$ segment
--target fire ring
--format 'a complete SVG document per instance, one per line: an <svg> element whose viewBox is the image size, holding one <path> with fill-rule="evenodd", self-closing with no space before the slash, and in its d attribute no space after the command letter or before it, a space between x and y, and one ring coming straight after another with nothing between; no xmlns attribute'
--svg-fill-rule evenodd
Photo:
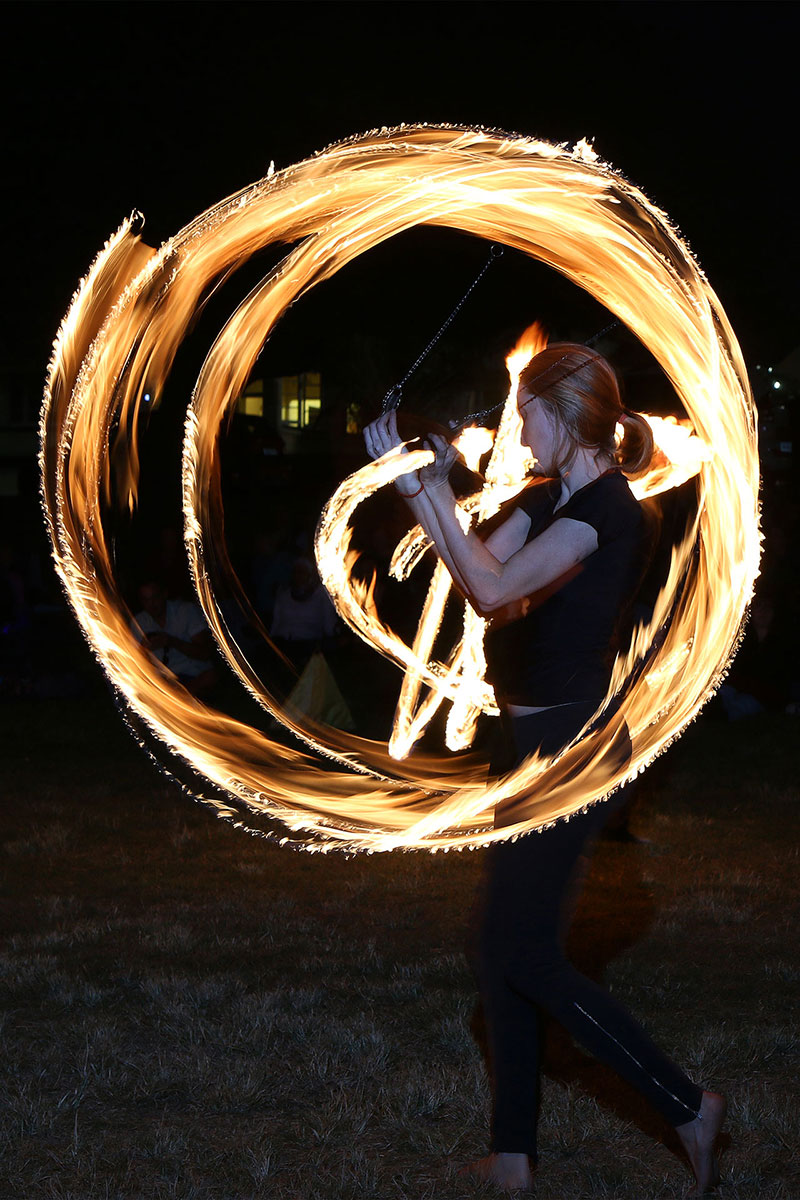
<svg viewBox="0 0 800 1200"><path fill-rule="evenodd" d="M242 825L245 810L257 812L281 824L280 840L314 849L462 848L526 832L585 807L645 767L686 727L719 683L738 640L759 564L758 475L755 413L738 344L714 292L669 221L643 194L581 143L575 149L477 130L407 126L353 139L263 180L212 208L151 255L128 222L110 239L78 290L55 343L42 411L41 461L44 503L56 566L83 631L123 700L171 750L209 780L221 794L207 799L221 815ZM296 247L234 313L210 349L187 414L183 461L185 536L199 598L223 654L266 708L277 709L231 644L205 569L205 542L218 430L277 319L304 292L383 239L421 223L454 227L529 253L586 289L641 339L668 375L691 421L712 452L699 473L697 519L674 554L670 574L649 627L638 631L628 654L618 660L607 702L615 695L630 730L635 751L623 777L607 761L605 738L584 737L554 760L530 761L487 790L477 765L408 760L400 771L381 746L281 716L314 748L335 758L341 769L321 771L314 753L281 745L256 729L208 709L163 676L134 640L115 580L102 506L115 488L120 502L134 506L138 481L136 446L145 393L159 395L181 340L210 286L270 242L296 243ZM495 801L528 795L528 819L499 832L491 824ZM646 671L633 669L649 651Z"/></svg>

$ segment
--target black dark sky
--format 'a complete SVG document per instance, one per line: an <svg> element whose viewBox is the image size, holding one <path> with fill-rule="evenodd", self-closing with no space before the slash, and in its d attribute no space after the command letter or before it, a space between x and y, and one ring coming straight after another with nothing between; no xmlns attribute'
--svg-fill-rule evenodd
<svg viewBox="0 0 800 1200"><path fill-rule="evenodd" d="M107 236L135 206L147 215L147 240L155 245L209 205L264 173L271 159L280 168L338 139L376 126L415 121L481 124L558 141L592 137L597 150L662 206L681 229L719 293L750 361L776 361L797 345L796 124L797 8L763 1L759 3L116 3L7 4L3 102L6 148L6 313L2 330L2 375L31 381L43 375L50 343L76 283Z"/></svg>

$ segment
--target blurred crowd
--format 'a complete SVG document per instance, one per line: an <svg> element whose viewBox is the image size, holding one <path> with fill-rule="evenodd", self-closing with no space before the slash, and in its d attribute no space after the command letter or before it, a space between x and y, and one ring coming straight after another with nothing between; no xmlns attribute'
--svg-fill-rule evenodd
<svg viewBox="0 0 800 1200"><path fill-rule="evenodd" d="M317 575L313 550L313 524L285 508L250 529L231 555L237 585L214 590L227 627L258 675L278 695L288 695L316 651L323 655L357 719L371 736L385 736L399 687L399 671L370 650L342 624ZM43 538L32 549L7 529L0 544L0 700L72 698L91 686L88 657L48 560ZM737 655L709 711L724 719L739 720L763 713L800 713L800 666L798 662L798 597L793 566L797 526L796 504L784 503L764 511L764 554L756 594ZM154 530L119 568L120 593L129 609L132 632L166 672L174 673L193 694L217 701L233 677L224 666L193 591L180 529L168 524ZM375 600L381 618L407 640L412 640L428 581L423 567L401 585L387 576L392 552L408 524L404 507L389 495L376 498L369 517L355 532L360 555L356 570L365 583L375 577ZM245 604L236 595L239 584Z"/></svg>

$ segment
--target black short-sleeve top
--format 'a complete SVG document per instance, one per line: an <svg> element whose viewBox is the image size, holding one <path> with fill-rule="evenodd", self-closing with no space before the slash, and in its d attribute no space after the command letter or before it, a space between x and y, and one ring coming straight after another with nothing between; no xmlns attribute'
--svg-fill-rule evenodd
<svg viewBox="0 0 800 1200"><path fill-rule="evenodd" d="M556 509L561 490L558 481L541 481L529 486L515 502L532 519L526 542L531 541L559 519L570 518L591 525L597 533L598 549L559 579L523 601L524 616L493 628L486 635L487 677L495 689L499 701L534 707L601 699L607 691L621 627L625 625L646 566L649 541L644 514L621 472L614 468L575 492L564 505Z"/></svg>

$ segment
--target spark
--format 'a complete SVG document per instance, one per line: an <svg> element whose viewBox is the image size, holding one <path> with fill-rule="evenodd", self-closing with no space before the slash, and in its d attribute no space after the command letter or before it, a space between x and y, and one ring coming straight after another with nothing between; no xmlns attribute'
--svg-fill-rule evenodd
<svg viewBox="0 0 800 1200"><path fill-rule="evenodd" d="M56 568L82 630L124 702L162 742L221 792L207 801L238 823L248 809L278 822L280 840L317 850L470 847L533 830L585 807L638 773L681 733L722 680L752 596L760 550L755 412L738 343L715 293L666 216L583 142L574 149L472 129L404 125L346 141L254 184L206 211L154 253L127 221L106 244L80 286L54 345L42 411L40 454L43 498ZM645 343L671 381L687 415L687 425L656 431L662 477L637 482L653 489L670 486L674 466L697 477L698 511L674 555L652 618L617 660L608 694L599 711L607 721L550 759L534 757L489 787L477 754L398 756L429 708L447 701L450 744L467 745L476 713L497 711L477 654L480 626L466 614L462 644L445 663L432 659L433 627L450 583L437 566L425 618L411 647L380 621L369 591L354 580L349 518L368 495L424 461L424 451L386 457L345 479L323 513L316 542L321 575L346 622L405 671L403 728L389 747L288 714L257 675L228 631L214 588L242 592L225 552L216 477L219 433L278 318L313 286L386 239L421 223L452 227L529 254L583 287ZM294 246L227 320L206 357L186 416L182 469L185 540L197 595L222 653L253 696L307 744L287 748L254 727L209 709L161 672L133 636L116 581L105 516L111 500L130 511L137 503L142 412L156 408L179 346L209 291L258 251L277 242ZM479 520L521 484L525 467L499 446L499 432L482 492L463 508L463 520ZM408 573L425 549L414 530L395 556L394 571ZM623 719L630 729L634 754L625 768L614 763L610 747ZM516 805L517 823L494 830L494 804ZM323 772L319 752L334 760Z"/></svg>

